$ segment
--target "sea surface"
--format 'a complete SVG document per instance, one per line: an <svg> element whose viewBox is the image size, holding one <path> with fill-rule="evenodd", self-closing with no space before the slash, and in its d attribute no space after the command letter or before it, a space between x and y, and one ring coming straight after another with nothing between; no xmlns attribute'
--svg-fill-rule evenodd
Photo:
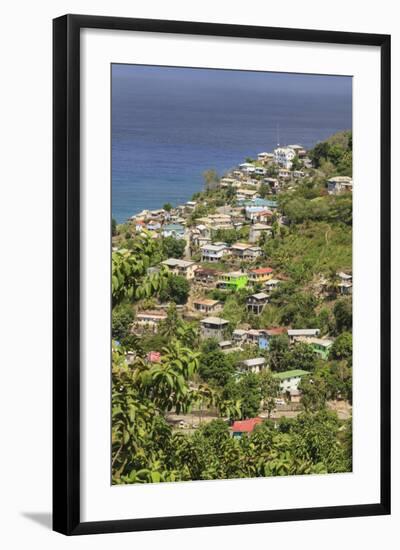
<svg viewBox="0 0 400 550"><path fill-rule="evenodd" d="M308 148L338 131L352 128L352 77L203 69L194 69L128 65L112 65L112 215L120 223L141 210L160 208L166 201L176 205L189 201L193 193L204 189L202 173L212 167L221 175L249 157L256 157L258 152L274 150L278 142L282 145L299 143Z"/></svg>

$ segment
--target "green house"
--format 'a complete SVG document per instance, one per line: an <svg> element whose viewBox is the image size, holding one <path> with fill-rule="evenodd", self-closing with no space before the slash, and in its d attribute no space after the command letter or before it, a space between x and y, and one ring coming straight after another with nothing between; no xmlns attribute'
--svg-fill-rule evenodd
<svg viewBox="0 0 400 550"><path fill-rule="evenodd" d="M221 289L232 290L239 290L246 287L248 282L248 275L240 271L232 272L221 274L219 279L216 284L217 288Z"/></svg>
<svg viewBox="0 0 400 550"><path fill-rule="evenodd" d="M333 344L333 341L331 340L315 338L310 338L309 342L314 352L318 354L322 359L326 360L329 356L330 350Z"/></svg>

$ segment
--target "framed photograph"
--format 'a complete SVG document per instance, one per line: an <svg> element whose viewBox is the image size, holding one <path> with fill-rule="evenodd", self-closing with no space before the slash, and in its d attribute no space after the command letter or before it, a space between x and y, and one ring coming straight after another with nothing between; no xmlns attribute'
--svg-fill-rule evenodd
<svg viewBox="0 0 400 550"><path fill-rule="evenodd" d="M390 514L390 37L386 35L75 15L54 19L54 521L54 530L69 535Z"/></svg>

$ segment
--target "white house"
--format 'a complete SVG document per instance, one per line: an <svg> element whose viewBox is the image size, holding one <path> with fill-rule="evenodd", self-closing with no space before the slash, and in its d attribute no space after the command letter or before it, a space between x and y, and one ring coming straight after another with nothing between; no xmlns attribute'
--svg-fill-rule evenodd
<svg viewBox="0 0 400 550"><path fill-rule="evenodd" d="M265 358L263 357L257 357L259 358L254 358L242 361L240 364L240 369L246 372L250 372L257 373L264 369L265 367Z"/></svg>
<svg viewBox="0 0 400 550"><path fill-rule="evenodd" d="M229 251L228 247L224 244L218 244L207 244L202 246L201 249L202 258L202 262L220 262L223 258Z"/></svg>
<svg viewBox="0 0 400 550"><path fill-rule="evenodd" d="M245 162L239 165L239 169L243 172L247 174L254 173L255 171L255 167L253 164Z"/></svg>
<svg viewBox="0 0 400 550"><path fill-rule="evenodd" d="M306 371L299 369L295 369L288 371L276 373L272 376L279 381L280 389L281 393L297 394L299 385L303 377L307 376L309 373Z"/></svg>
<svg viewBox="0 0 400 550"><path fill-rule="evenodd" d="M275 163L282 167L286 169L290 169L292 165L292 162L296 155L296 153L294 149L287 147L279 147L274 150L274 159Z"/></svg>

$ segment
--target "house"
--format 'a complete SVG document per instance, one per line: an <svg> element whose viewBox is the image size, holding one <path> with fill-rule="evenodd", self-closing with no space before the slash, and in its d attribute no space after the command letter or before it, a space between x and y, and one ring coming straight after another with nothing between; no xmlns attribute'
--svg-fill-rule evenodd
<svg viewBox="0 0 400 550"><path fill-rule="evenodd" d="M257 194L257 190L250 189L238 188L236 192L237 199L240 201L241 200L251 199L255 197Z"/></svg>
<svg viewBox="0 0 400 550"><path fill-rule="evenodd" d="M277 192L280 186L279 180L275 178L269 177L267 177L262 181L270 187L272 192Z"/></svg>
<svg viewBox="0 0 400 550"><path fill-rule="evenodd" d="M333 344L333 340L317 338L311 338L303 340L302 341L299 337L298 342L303 341L312 347L313 351L319 355L323 359L328 359L330 350Z"/></svg>
<svg viewBox="0 0 400 550"><path fill-rule="evenodd" d="M253 223L266 223L270 222L274 214L269 210L262 206L248 206L245 211L246 213L246 218L250 220Z"/></svg>
<svg viewBox="0 0 400 550"><path fill-rule="evenodd" d="M247 311L256 315L260 315L262 312L265 306L268 302L269 296L263 292L259 292L248 297L246 301Z"/></svg>
<svg viewBox="0 0 400 550"><path fill-rule="evenodd" d="M269 349L270 343L272 338L286 334L286 327L277 327L275 328L265 329L261 329L258 331L259 333L258 345L259 349Z"/></svg>
<svg viewBox="0 0 400 550"><path fill-rule="evenodd" d="M200 321L201 335L202 339L212 338L222 342L225 338L224 337L230 321L220 318L216 317L208 317Z"/></svg>
<svg viewBox="0 0 400 550"><path fill-rule="evenodd" d="M257 160L263 164L263 165L267 165L273 162L274 158L274 153L262 152L257 155Z"/></svg>
<svg viewBox="0 0 400 550"><path fill-rule="evenodd" d="M263 253L261 247L257 246L251 246L245 250L243 255L243 259L251 261L255 260L259 257L261 257Z"/></svg>
<svg viewBox="0 0 400 550"><path fill-rule="evenodd" d="M301 381L304 377L309 375L310 372L299 369L295 369L293 370L275 373L274 372L273 377L279 381L280 389L281 393L292 394L292 391L295 395L299 390L298 388Z"/></svg>
<svg viewBox="0 0 400 550"><path fill-rule="evenodd" d="M270 280L272 278L273 270L272 268L268 267L259 267L261 268L256 268L248 271L248 274L249 282L253 284L263 284Z"/></svg>
<svg viewBox="0 0 400 550"><path fill-rule="evenodd" d="M230 272L221 274L219 279L216 284L217 288L225 290L238 290L247 286L248 279L247 274L240 271L235 272Z"/></svg>
<svg viewBox="0 0 400 550"><path fill-rule="evenodd" d="M220 187L224 188L228 188L234 185L237 180L236 180L233 178L228 177L224 177L220 179Z"/></svg>
<svg viewBox="0 0 400 550"><path fill-rule="evenodd" d="M218 300L206 299L197 299L193 301L193 307L195 311L208 314L213 313L214 313L221 310L222 308L222 304Z"/></svg>
<svg viewBox="0 0 400 550"><path fill-rule="evenodd" d="M148 223L147 222L146 229L149 231L157 231L162 228L160 222L156 221L152 221Z"/></svg>
<svg viewBox="0 0 400 550"><path fill-rule="evenodd" d="M292 145L288 145L288 148L293 149L299 158L301 158L305 157L307 153L305 148L302 145L296 144Z"/></svg>
<svg viewBox="0 0 400 550"><path fill-rule="evenodd" d="M338 272L337 275L339 279L339 282L337 286L339 290L340 294L342 294L347 295L352 293L352 275L347 274L343 272Z"/></svg>
<svg viewBox="0 0 400 550"><path fill-rule="evenodd" d="M195 209L197 204L196 201L187 201L185 205L185 210L191 212Z"/></svg>
<svg viewBox="0 0 400 550"><path fill-rule="evenodd" d="M345 191L352 191L353 181L351 177L345 176L337 176L329 179L327 182L328 193L334 195L339 194Z"/></svg>
<svg viewBox="0 0 400 550"><path fill-rule="evenodd" d="M240 345L244 343L245 343L247 336L247 331L242 329L235 329L232 334L232 338L233 342Z"/></svg>
<svg viewBox="0 0 400 550"><path fill-rule="evenodd" d="M266 170L265 168L259 167L255 167L254 174L257 175L265 175L267 171Z"/></svg>
<svg viewBox="0 0 400 550"><path fill-rule="evenodd" d="M248 359L241 362L239 366L240 370L247 372L258 373L265 368L265 358L263 357L258 357L256 358Z"/></svg>
<svg viewBox="0 0 400 550"><path fill-rule="evenodd" d="M242 351L242 348L235 346L235 344L230 340L226 340L224 341L220 341L218 345L220 350L224 353L230 353L236 351Z"/></svg>
<svg viewBox="0 0 400 550"><path fill-rule="evenodd" d="M293 343L301 339L300 341L304 341L319 336L321 330L317 329L289 329L288 331L288 335L290 343Z"/></svg>
<svg viewBox="0 0 400 550"><path fill-rule="evenodd" d="M196 283L201 284L208 285L213 283L219 273L217 270L209 268L200 267L196 268L194 279Z"/></svg>
<svg viewBox="0 0 400 550"><path fill-rule="evenodd" d="M201 254L202 262L210 262L208 263L216 262L220 262L226 254L228 254L229 250L226 244L222 243L216 244L206 244L201 247Z"/></svg>
<svg viewBox="0 0 400 550"><path fill-rule="evenodd" d="M232 426L232 435L236 438L240 438L243 434L247 434L252 432L257 425L262 423L262 418L253 418L251 419L242 420L238 421L235 421Z"/></svg>
<svg viewBox="0 0 400 550"><path fill-rule="evenodd" d="M266 224L258 223L256 223L250 226L249 238L249 243L254 243L258 242L262 235L271 235L272 231L272 227Z"/></svg>
<svg viewBox="0 0 400 550"><path fill-rule="evenodd" d="M268 279L264 284L265 289L269 292L276 290L281 281L280 281L277 279Z"/></svg>
<svg viewBox="0 0 400 550"><path fill-rule="evenodd" d="M183 225L176 223L170 223L172 224L167 224L162 227L161 235L166 238L170 237L174 237L176 239L184 239L185 237L185 229Z"/></svg>
<svg viewBox="0 0 400 550"><path fill-rule="evenodd" d="M296 153L294 149L287 147L279 147L274 150L274 162L280 166L286 169L290 169L292 165L292 162L296 155Z"/></svg>
<svg viewBox="0 0 400 550"><path fill-rule="evenodd" d="M140 331L144 329L150 331L157 332L158 325L167 318L167 313L163 311L153 310L145 310L137 313L134 322L132 326L131 332L135 333L136 331Z"/></svg>
<svg viewBox="0 0 400 550"><path fill-rule="evenodd" d="M195 275L195 271L198 266L192 261L181 260L181 259L170 258L161 262L161 263L167 267L173 274L182 276L189 280L193 279Z"/></svg>
<svg viewBox="0 0 400 550"><path fill-rule="evenodd" d="M135 221L135 230L136 232L140 232L145 228L145 224L144 220L139 220Z"/></svg>
<svg viewBox="0 0 400 550"><path fill-rule="evenodd" d="M248 260L252 260L262 255L262 249L249 243L236 243L231 246L230 250L232 255L239 259Z"/></svg>
<svg viewBox="0 0 400 550"><path fill-rule="evenodd" d="M246 163L241 163L239 166L240 171L247 174L254 173L255 171L255 167L253 164L245 162Z"/></svg>
<svg viewBox="0 0 400 550"><path fill-rule="evenodd" d="M291 178L292 173L291 175L291 171L285 168L281 168L278 172L278 177L282 179L287 179Z"/></svg>
<svg viewBox="0 0 400 550"><path fill-rule="evenodd" d="M259 345L260 331L256 329L250 329L246 331L246 343L257 346Z"/></svg>
<svg viewBox="0 0 400 550"><path fill-rule="evenodd" d="M305 173L303 171L299 170L295 170L293 171L292 172L292 177L296 179L300 179L305 177Z"/></svg>

